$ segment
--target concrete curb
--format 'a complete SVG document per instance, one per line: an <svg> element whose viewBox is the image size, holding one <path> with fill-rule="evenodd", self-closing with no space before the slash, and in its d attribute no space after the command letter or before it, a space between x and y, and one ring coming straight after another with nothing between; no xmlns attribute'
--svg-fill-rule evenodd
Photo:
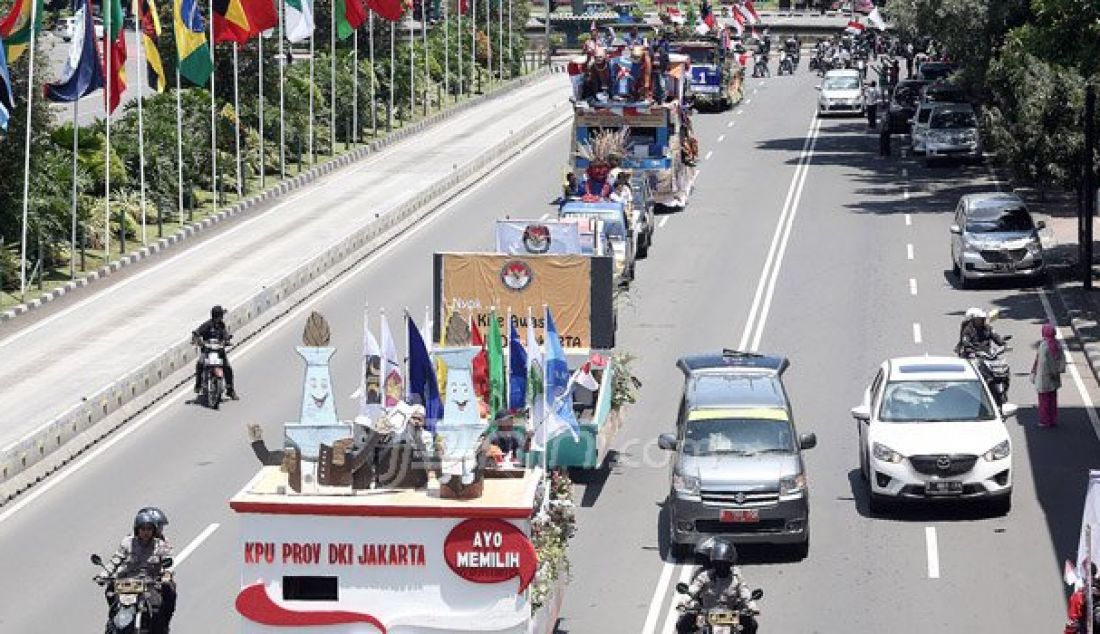
<svg viewBox="0 0 1100 634"><path fill-rule="evenodd" d="M79 288L84 288L91 282L108 276L124 267L141 261L202 231L207 230L248 210L261 207L261 203L272 201L370 155L478 105L507 94L554 73L563 72L563 67L554 66L540 69L526 76L515 79L493 92L479 96L435 114L412 125L396 131L366 146L316 165L307 172L291 179L286 180L229 207L222 209L203 219L186 224L175 233L105 265L75 281L11 308L0 312L0 324L36 309Z"/></svg>
<svg viewBox="0 0 1100 634"><path fill-rule="evenodd" d="M239 344L251 338L376 251L379 246L395 238L482 177L544 136L567 119L571 110L559 104L420 193L323 250L274 285L266 287L228 311L226 319ZM188 337L181 339L134 370L96 392L18 441L0 450L0 504L5 503L69 462L143 411L168 396L193 375L194 352Z"/></svg>

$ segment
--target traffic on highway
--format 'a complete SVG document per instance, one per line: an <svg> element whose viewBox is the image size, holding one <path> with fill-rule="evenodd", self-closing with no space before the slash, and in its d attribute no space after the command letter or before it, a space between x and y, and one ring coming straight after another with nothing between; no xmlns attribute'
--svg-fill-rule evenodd
<svg viewBox="0 0 1100 634"><path fill-rule="evenodd" d="M72 632L102 627L110 634L186 632L755 634L1094 631L1091 513L1100 517L1100 477L1089 474L1100 449L1099 385L1088 369L1058 285L1054 220L1012 189L983 150L977 104L955 82L957 67L931 37L921 39L911 74L898 69L906 41L858 21L814 42L754 28L752 2L737 3L728 21L716 22L705 1L697 28L673 24L643 37L593 29L582 50L530 88L473 108L452 126L489 127L476 108L507 108L554 93L553 121L494 168L475 172L410 221L366 213L372 194L352 181L338 197L313 195L339 185L339 171L297 199L299 210L317 217L346 208L395 230L371 243L368 255L324 274L323 284L273 299L280 315L261 328L237 331L250 294L275 285L261 272L290 265L259 249L220 248L244 267L211 281L178 386L134 411L83 453L0 506L0 559L15 573L1 578L0 632ZM415 174L432 154L430 125L379 159L378 169ZM0 343L15 359L17 339L81 316L75 306L7 326ZM187 293L219 273L196 265ZM305 217L270 239L292 243ZM456 145L444 162L474 150Z"/></svg>

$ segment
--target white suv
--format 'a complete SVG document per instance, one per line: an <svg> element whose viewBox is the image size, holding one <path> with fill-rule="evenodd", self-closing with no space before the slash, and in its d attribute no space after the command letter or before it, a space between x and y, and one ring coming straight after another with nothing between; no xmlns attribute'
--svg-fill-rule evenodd
<svg viewBox="0 0 1100 634"><path fill-rule="evenodd" d="M865 393L861 404L851 410L857 424L860 471L870 490L870 508L873 513L882 513L891 501L906 499L987 499L998 513L1006 514L1011 508L1011 442L1003 419L1015 416L1018 406L1007 403L998 410L987 386L971 363L958 357L899 357L886 361Z"/></svg>

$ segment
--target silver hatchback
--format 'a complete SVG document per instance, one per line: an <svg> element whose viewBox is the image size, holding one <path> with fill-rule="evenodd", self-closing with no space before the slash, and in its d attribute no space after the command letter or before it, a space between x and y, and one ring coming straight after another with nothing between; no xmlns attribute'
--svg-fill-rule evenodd
<svg viewBox="0 0 1100 634"><path fill-rule="evenodd" d="M1044 222L1034 222L1024 202L1016 194L991 192L964 195L959 201L953 223L950 227L952 269L961 287L965 288L975 280L1008 277L1034 278L1046 274L1044 254L1038 232L1046 227Z"/></svg>

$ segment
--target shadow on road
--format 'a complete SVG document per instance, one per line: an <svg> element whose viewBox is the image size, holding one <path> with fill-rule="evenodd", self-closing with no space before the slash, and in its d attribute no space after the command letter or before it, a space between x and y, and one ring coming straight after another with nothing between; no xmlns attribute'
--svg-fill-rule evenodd
<svg viewBox="0 0 1100 634"><path fill-rule="evenodd" d="M615 450L609 450L599 468L590 470L580 469L574 469L570 471L570 477L575 484L583 485L583 493L579 505L584 508L594 507L612 473L612 469L618 463L619 453Z"/></svg>

